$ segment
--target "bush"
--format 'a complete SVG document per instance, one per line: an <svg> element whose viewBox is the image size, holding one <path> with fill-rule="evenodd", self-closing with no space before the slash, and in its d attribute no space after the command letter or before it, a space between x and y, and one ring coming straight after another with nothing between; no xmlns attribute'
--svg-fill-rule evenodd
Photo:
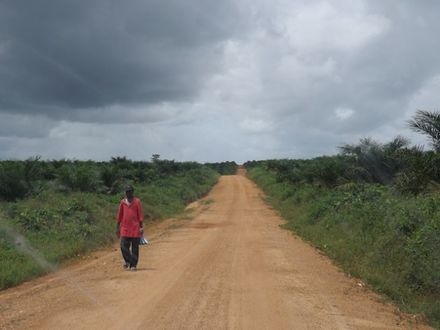
<svg viewBox="0 0 440 330"><path fill-rule="evenodd" d="M56 170L56 174L58 182L65 188L72 191L76 191L91 192L98 191L101 184L100 178L100 174L93 164L84 164L80 163L76 164L72 163L66 163Z"/></svg>
<svg viewBox="0 0 440 330"><path fill-rule="evenodd" d="M405 166L399 174L397 175L395 184L398 190L404 193L419 194L427 191L430 184L438 187L440 183L440 155L431 151L425 152L419 148L413 148L411 149L405 150L400 153L400 157L404 160Z"/></svg>
<svg viewBox="0 0 440 330"><path fill-rule="evenodd" d="M23 163L21 162L5 161L0 164L0 198L7 201L13 201L17 199L21 199L30 193L30 192L25 180L24 169Z"/></svg>

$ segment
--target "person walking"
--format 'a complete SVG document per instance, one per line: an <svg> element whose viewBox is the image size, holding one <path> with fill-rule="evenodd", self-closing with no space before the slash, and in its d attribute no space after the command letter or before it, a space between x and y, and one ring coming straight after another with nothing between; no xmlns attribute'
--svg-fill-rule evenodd
<svg viewBox="0 0 440 330"><path fill-rule="evenodd" d="M124 262L123 266L126 270L136 271L139 258L139 248L140 240L143 234L143 213L140 199L134 196L134 188L129 184L125 189L125 197L120 201L117 218L117 237L120 238L120 248Z"/></svg>

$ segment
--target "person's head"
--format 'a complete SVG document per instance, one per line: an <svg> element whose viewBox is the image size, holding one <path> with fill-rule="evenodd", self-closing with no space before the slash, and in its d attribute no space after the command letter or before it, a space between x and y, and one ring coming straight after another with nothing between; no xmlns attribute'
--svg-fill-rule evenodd
<svg viewBox="0 0 440 330"><path fill-rule="evenodd" d="M125 188L125 191L126 197L130 199L131 198L134 196L134 189L131 185L127 185Z"/></svg>

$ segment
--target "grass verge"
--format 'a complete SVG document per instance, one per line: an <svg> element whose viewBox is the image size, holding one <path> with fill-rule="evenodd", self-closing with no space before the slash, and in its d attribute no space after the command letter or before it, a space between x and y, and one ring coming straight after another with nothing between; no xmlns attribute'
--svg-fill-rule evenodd
<svg viewBox="0 0 440 330"><path fill-rule="evenodd" d="M362 279L368 283L377 291L387 296L399 305L403 311L424 314L435 327L440 329L440 196L434 195L413 197L400 195L387 187L369 184L351 184L332 189L304 184L295 185L277 181L276 175L259 167L249 170L248 174L263 190L268 197L268 202L276 208L287 221L284 227L293 231L323 251L340 265L346 272Z"/></svg>

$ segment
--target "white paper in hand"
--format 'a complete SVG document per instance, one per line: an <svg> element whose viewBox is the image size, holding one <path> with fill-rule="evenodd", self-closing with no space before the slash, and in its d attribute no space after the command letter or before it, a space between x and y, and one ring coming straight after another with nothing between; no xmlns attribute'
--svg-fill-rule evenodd
<svg viewBox="0 0 440 330"><path fill-rule="evenodd" d="M150 244L148 240L149 239L147 239L143 236L141 236L140 241L140 245L148 245Z"/></svg>

